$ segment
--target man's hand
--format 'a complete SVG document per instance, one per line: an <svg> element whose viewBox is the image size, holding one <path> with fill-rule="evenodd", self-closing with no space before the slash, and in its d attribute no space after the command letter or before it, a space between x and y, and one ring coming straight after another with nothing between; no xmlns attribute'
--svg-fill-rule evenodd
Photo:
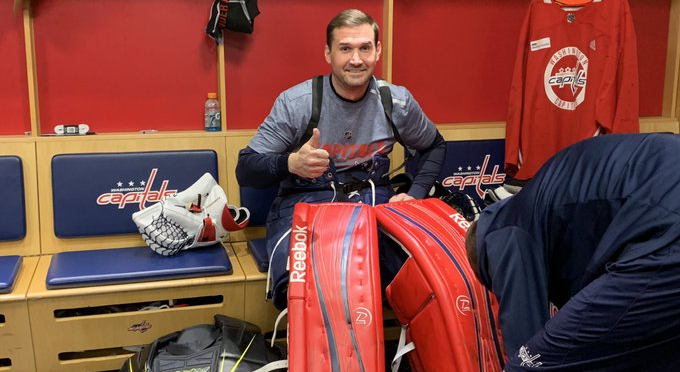
<svg viewBox="0 0 680 372"><path fill-rule="evenodd" d="M323 149L319 149L320 143L320 132L316 127L313 131L312 137L296 152L291 153L288 159L288 168L291 173L304 178L315 178L320 176L328 169L329 161L329 153Z"/></svg>
<svg viewBox="0 0 680 372"><path fill-rule="evenodd" d="M405 201L410 200L414 200L415 198L405 193L400 193L391 197L389 200L390 204L392 202Z"/></svg>

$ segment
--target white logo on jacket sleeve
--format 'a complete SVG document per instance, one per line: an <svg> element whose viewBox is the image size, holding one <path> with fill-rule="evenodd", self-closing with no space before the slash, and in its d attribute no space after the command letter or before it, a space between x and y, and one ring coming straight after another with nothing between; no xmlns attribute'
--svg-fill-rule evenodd
<svg viewBox="0 0 680 372"><path fill-rule="evenodd" d="M537 367L542 366L542 362L534 362L540 358L541 354L532 355L529 353L529 349L525 346L521 346L518 352L518 356L522 361L520 366Z"/></svg>

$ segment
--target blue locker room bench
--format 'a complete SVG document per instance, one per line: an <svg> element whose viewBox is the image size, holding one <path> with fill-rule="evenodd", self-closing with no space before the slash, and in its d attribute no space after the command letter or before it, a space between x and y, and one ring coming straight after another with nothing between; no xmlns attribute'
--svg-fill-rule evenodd
<svg viewBox="0 0 680 372"><path fill-rule="evenodd" d="M121 236L139 236L139 245L122 247L114 244L111 248L81 248L41 256L28 296L28 305L35 339L36 368L41 371L102 370L117 370L131 353L126 348L146 344L163 335L185 327L213 321L213 315L218 313L243 318L245 277L234 254L221 243L182 252L172 257L161 256L145 246L131 217L132 213L157 202L163 197L187 188L207 172L218 180L218 162L215 150L196 150L57 154L51 158L51 189L53 209L54 235L67 242L109 240L113 242ZM36 336L50 334L50 338Z"/></svg>

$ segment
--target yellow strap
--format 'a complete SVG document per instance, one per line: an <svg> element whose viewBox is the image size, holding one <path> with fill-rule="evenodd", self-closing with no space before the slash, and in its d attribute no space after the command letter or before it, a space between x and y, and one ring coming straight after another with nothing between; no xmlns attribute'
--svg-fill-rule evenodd
<svg viewBox="0 0 680 372"><path fill-rule="evenodd" d="M244 357L247 353L254 340L257 335L254 335L252 339L250 341L246 348L239 358L230 371L231 372L235 372L238 367L238 366ZM224 366L224 357L222 357L220 368L220 372L223 372Z"/></svg>

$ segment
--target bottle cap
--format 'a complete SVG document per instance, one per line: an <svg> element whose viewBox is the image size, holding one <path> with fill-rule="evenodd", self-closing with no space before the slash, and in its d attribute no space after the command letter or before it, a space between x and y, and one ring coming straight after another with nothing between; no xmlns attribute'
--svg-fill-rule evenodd
<svg viewBox="0 0 680 372"><path fill-rule="evenodd" d="M216 99L217 97L217 93L208 93L207 96L210 99Z"/></svg>

